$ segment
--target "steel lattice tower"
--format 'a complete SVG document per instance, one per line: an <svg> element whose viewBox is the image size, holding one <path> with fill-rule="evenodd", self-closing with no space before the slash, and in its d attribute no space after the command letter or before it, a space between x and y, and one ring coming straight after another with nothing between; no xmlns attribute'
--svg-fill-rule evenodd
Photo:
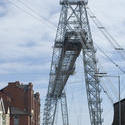
<svg viewBox="0 0 125 125"><path fill-rule="evenodd" d="M58 26L53 52L51 67L50 73L50 77L47 95L46 97L44 111L43 121L43 125L53 125L54 123L57 106L57 103L61 100L63 123L63 125L69 125L68 116L67 104L66 99L66 95L64 91L64 88L70 75L72 75L75 69L75 64L76 60L82 50L83 55L83 59L85 76L86 90L87 94L89 111L91 123L91 125L102 125L102 114L101 103L102 99L100 98L100 94L101 90L99 85L99 81L95 74L99 71L97 69L96 52L94 48L94 47L91 33L86 9L87 2L84 0L61 0L60 3L62 7Z"/></svg>

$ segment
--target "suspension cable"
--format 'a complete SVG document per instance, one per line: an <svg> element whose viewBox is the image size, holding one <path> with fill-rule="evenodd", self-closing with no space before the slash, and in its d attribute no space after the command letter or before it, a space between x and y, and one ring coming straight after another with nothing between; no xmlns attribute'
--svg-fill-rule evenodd
<svg viewBox="0 0 125 125"><path fill-rule="evenodd" d="M122 47L116 40L108 31L102 24L100 21L91 10L88 6L87 8L88 10L88 14L90 18L91 18L93 22L102 34L108 41L114 49L115 50L117 50L118 54L120 54L121 57L125 59L125 57L123 53L120 51L125 49L123 48Z"/></svg>
<svg viewBox="0 0 125 125"><path fill-rule="evenodd" d="M116 88L112 82L111 78L109 77L103 77L104 80L107 80L107 78L110 84L111 82L111 87L109 88L112 88L111 92L112 90L114 97L115 95L115 100L117 96L117 92ZM106 72L101 64L99 62L99 69L102 69L102 72ZM103 87L106 88L107 90L108 92L108 89L106 87L106 85L105 87L103 83Z"/></svg>
<svg viewBox="0 0 125 125"><path fill-rule="evenodd" d="M99 50L111 63L116 67L123 73L125 74L125 72L116 62L103 51L96 43L94 43Z"/></svg>
<svg viewBox="0 0 125 125"><path fill-rule="evenodd" d="M36 15L35 13L32 9L32 12L34 12L34 14L31 14L31 13L27 11L23 8L16 4L12 1L11 0L7 0L7 1L20 10L33 18L38 21L42 23L43 24L42 22L43 20L47 22L48 24L49 25L54 27L55 28L57 27L51 22L44 17L42 16L37 15L39 14ZM26 6L25 7L28 9Z"/></svg>
<svg viewBox="0 0 125 125"><path fill-rule="evenodd" d="M57 27L55 24L50 21L45 17L41 15L37 12L35 11L37 10L35 10L28 5L23 1L22 0L18 0L18 2L20 2L22 4L28 9L39 17L46 21L52 25L56 27Z"/></svg>

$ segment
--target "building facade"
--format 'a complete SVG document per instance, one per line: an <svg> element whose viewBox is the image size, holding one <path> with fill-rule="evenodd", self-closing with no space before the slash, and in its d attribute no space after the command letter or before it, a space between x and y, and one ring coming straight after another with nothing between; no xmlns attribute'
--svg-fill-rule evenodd
<svg viewBox="0 0 125 125"><path fill-rule="evenodd" d="M2 98L1 96L0 99L0 125L10 125L10 112L8 107L8 110L6 111L3 99Z"/></svg>
<svg viewBox="0 0 125 125"><path fill-rule="evenodd" d="M114 104L114 115L113 124L111 125L119 125L119 102L118 102ZM121 112L121 116L120 121L121 121L121 125L125 125L125 99L124 99L120 101Z"/></svg>
<svg viewBox="0 0 125 125"><path fill-rule="evenodd" d="M5 113L5 111L3 103L3 99L1 97L0 100L0 125L3 125L4 123L4 117L3 117Z"/></svg>
<svg viewBox="0 0 125 125"><path fill-rule="evenodd" d="M30 83L27 85L22 84L19 82L11 82L13 83L8 83L8 86L7 86L0 91L5 94L11 98L11 101L9 105L10 105L10 125L40 125L40 97L39 93L35 93L35 95L33 89L33 85L34 84Z"/></svg>

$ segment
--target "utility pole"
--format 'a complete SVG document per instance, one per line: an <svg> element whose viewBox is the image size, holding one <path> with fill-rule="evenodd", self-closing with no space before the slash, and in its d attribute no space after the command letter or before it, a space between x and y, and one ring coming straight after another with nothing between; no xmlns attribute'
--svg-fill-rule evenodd
<svg viewBox="0 0 125 125"><path fill-rule="evenodd" d="M119 107L118 105L119 109L119 112L118 117L119 115L118 119L119 125L121 125L121 88L120 77L119 73L117 76L107 75L107 73L96 73L95 76L100 77L114 77L118 79L118 103Z"/></svg>
<svg viewBox="0 0 125 125"><path fill-rule="evenodd" d="M119 93L121 93L120 80L120 76L118 76L118 82L119 94L119 125L121 125L121 94Z"/></svg>

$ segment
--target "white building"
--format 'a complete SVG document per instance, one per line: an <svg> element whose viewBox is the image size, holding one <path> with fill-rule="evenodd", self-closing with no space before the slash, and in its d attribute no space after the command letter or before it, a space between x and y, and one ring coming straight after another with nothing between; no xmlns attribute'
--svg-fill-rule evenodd
<svg viewBox="0 0 125 125"><path fill-rule="evenodd" d="M6 112L5 110L4 103L2 98L0 98L0 125L10 125L10 112L9 107Z"/></svg>
<svg viewBox="0 0 125 125"><path fill-rule="evenodd" d="M5 114L5 110L3 100L4 99L0 98L0 125L5 125L5 116L4 118Z"/></svg>

